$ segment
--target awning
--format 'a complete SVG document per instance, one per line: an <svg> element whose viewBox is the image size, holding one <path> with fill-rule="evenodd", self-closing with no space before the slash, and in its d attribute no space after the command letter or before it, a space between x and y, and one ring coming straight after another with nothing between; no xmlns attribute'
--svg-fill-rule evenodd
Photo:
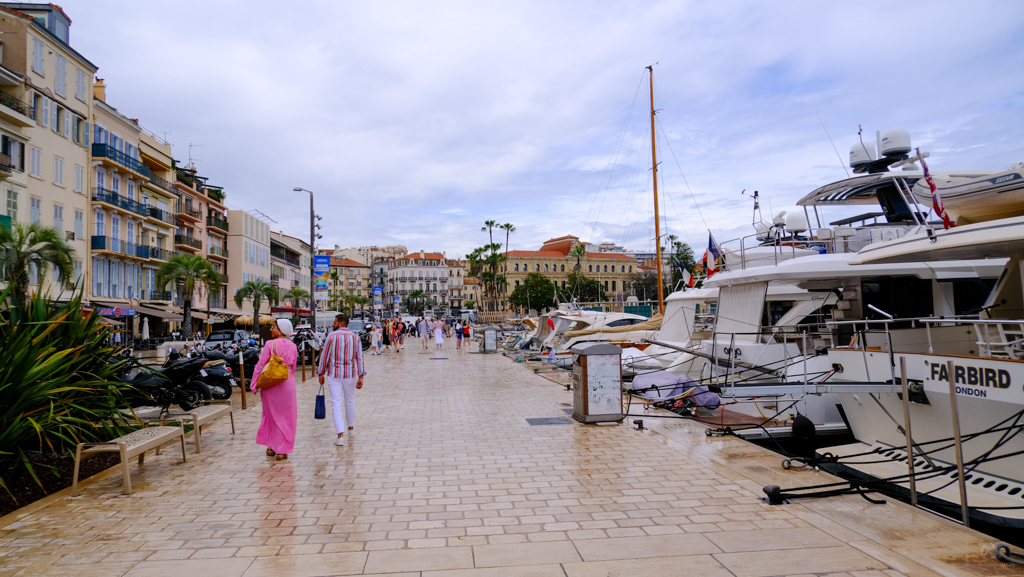
<svg viewBox="0 0 1024 577"><path fill-rule="evenodd" d="M168 304L161 308L157 308L156 303L154 303L147 307L155 311L159 310L163 314L172 314L180 317L174 320L181 322L184 314L183 308ZM204 313L200 313L198 309L193 308L191 312L191 316L193 319L206 320L208 316Z"/></svg>
<svg viewBox="0 0 1024 577"><path fill-rule="evenodd" d="M214 308L204 309L202 310L207 310L212 314L224 318L229 319L233 319L243 315L249 314L243 311L236 311L228 309Z"/></svg>
<svg viewBox="0 0 1024 577"><path fill-rule="evenodd" d="M567 338L597 334L615 334L626 333L634 331L655 330L659 329L663 318L661 313L657 313L646 321L637 324L599 329L587 329L572 331L567 331L565 334Z"/></svg>
<svg viewBox="0 0 1024 577"><path fill-rule="evenodd" d="M108 317L104 317L100 316L100 323L105 324L112 326L125 326L125 323L112 319Z"/></svg>
<svg viewBox="0 0 1024 577"><path fill-rule="evenodd" d="M137 306L136 309L137 313L157 317L167 322L179 322L183 320L183 316L179 314L165 310L143 306Z"/></svg>

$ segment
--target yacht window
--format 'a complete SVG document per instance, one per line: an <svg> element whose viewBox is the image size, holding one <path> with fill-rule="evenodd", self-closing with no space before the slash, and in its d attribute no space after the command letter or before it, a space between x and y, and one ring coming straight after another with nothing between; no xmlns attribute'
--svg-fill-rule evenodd
<svg viewBox="0 0 1024 577"><path fill-rule="evenodd" d="M794 305L794 301L770 301L766 302L762 317L762 327L770 327L775 325Z"/></svg>
<svg viewBox="0 0 1024 577"><path fill-rule="evenodd" d="M863 280L862 285L862 298L864 318L881 321L884 317L867 306L872 305L898 319L929 317L933 314L933 294L930 280L913 277L890 277L877 279ZM910 320L891 324L890 329L907 328L911 326Z"/></svg>
<svg viewBox="0 0 1024 577"><path fill-rule="evenodd" d="M605 326L609 327L613 327L628 326L634 324L634 319L619 319L621 320L612 321Z"/></svg>
<svg viewBox="0 0 1024 577"><path fill-rule="evenodd" d="M953 287L953 306L954 314L958 316L975 315L979 314L995 283L995 279L956 279L939 281L951 283Z"/></svg>

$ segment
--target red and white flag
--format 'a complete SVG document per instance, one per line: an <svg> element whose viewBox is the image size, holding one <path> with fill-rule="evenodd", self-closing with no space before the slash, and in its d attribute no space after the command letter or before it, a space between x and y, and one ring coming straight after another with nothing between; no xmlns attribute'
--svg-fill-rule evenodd
<svg viewBox="0 0 1024 577"><path fill-rule="evenodd" d="M937 216L942 218L944 229L948 229L956 226L951 221L944 208L940 193L939 193L925 161L921 154L920 149L917 147L916 151L922 165L925 179L929 186L931 192L932 206Z"/></svg>
<svg viewBox="0 0 1024 577"><path fill-rule="evenodd" d="M682 267L682 277L686 285L691 288L695 286L696 279L689 272L685 267Z"/></svg>

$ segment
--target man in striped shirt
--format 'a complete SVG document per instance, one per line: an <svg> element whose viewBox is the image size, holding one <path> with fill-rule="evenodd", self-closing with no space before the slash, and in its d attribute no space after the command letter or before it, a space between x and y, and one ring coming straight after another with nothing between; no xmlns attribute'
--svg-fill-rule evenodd
<svg viewBox="0 0 1024 577"><path fill-rule="evenodd" d="M333 419L337 434L335 445L340 446L344 445L344 436L347 416L348 429L350 436L354 435L355 405L355 390L363 387L363 377L366 373L364 366L360 338L348 328L349 318L347 314L337 314L333 325L334 331L329 335L323 347L317 372L320 384L327 384L330 392ZM341 408L344 400L344 416Z"/></svg>

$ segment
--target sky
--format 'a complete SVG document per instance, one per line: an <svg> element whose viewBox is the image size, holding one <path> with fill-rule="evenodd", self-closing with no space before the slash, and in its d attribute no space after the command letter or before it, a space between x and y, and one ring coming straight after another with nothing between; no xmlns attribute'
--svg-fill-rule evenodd
<svg viewBox="0 0 1024 577"><path fill-rule="evenodd" d="M97 65L107 87L107 103L172 143L175 159L193 162L211 185L224 186L230 209L258 210L272 218L271 229L308 238L308 195L292 188L312 189L322 225L320 247L399 244L458 257L488 242L484 220L512 223L511 250L537 249L545 239L571 234L593 243L612 242L640 252L654 248L648 66L654 65L661 228L702 251L710 229L720 243L753 233L751 190L760 191L763 217L796 209L796 201L816 187L844 178L849 151L861 126L872 143L876 132L902 126L930 156L931 169L1007 169L1024 157L1024 2L1008 1L801 2L614 2L590 1L385 2L139 1L62 0L71 21L71 45Z"/></svg>

